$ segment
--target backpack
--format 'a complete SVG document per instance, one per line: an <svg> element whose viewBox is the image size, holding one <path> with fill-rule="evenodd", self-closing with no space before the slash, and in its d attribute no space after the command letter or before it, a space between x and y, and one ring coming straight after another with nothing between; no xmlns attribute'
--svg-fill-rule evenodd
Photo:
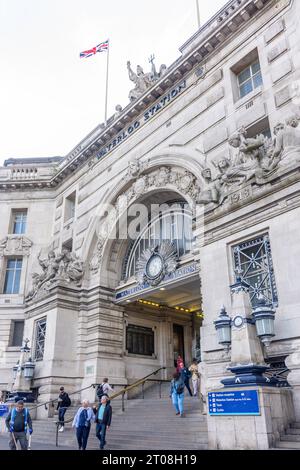
<svg viewBox="0 0 300 470"><path fill-rule="evenodd" d="M24 427L25 433L27 432L28 420L28 409L26 408L24 408L22 413L24 418ZM15 419L17 412L17 411L14 407L11 413L10 427L11 426L14 430L14 425Z"/></svg>
<svg viewBox="0 0 300 470"><path fill-rule="evenodd" d="M97 396L99 399L104 395L103 384L99 385L98 384L97 391Z"/></svg>
<svg viewBox="0 0 300 470"><path fill-rule="evenodd" d="M174 382L174 386L175 390L178 395L182 394L184 391L184 383L181 381L176 381L178 382Z"/></svg>
<svg viewBox="0 0 300 470"><path fill-rule="evenodd" d="M71 406L71 400L69 396L67 395L65 402L65 406L67 407Z"/></svg>

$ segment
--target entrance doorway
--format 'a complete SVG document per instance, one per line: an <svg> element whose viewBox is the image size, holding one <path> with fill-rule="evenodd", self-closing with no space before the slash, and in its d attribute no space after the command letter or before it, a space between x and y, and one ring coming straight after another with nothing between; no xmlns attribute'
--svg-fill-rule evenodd
<svg viewBox="0 0 300 470"><path fill-rule="evenodd" d="M174 367L178 366L177 365L177 358L179 354L182 358L185 363L184 345L184 329L182 325L174 324L173 325L173 345L174 363Z"/></svg>

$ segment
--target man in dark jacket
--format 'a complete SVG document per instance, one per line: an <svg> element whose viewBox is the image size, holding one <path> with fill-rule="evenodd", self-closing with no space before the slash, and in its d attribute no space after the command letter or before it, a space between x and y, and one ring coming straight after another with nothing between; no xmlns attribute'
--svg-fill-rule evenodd
<svg viewBox="0 0 300 470"><path fill-rule="evenodd" d="M60 423L60 427L59 432L63 432L64 430L64 416L68 407L71 405L71 401L68 394L64 391L64 387L60 387L60 393L59 393L57 409L59 411L58 418Z"/></svg>
<svg viewBox="0 0 300 470"><path fill-rule="evenodd" d="M96 427L96 436L100 442L100 449L104 449L106 443L105 439L106 435L106 430L110 427L112 416L112 408L109 401L107 396L103 395L101 398L101 403L98 408L94 408Z"/></svg>
<svg viewBox="0 0 300 470"><path fill-rule="evenodd" d="M188 391L190 396L193 396L190 386L189 381L191 376L191 372L182 364L183 367L181 367L180 372L180 373L182 380Z"/></svg>
<svg viewBox="0 0 300 470"><path fill-rule="evenodd" d="M9 413L6 419L6 425L9 430L11 434L11 439L9 443L10 450L16 450L16 444L19 440L22 450L27 450L28 446L27 436L27 430L31 435L33 431L31 417L27 408L24 408L24 402L21 400L19 400L16 405Z"/></svg>

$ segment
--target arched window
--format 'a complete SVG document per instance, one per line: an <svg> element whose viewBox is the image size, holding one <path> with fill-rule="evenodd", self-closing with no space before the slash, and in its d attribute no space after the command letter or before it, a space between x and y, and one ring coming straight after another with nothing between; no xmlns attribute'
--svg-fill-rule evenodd
<svg viewBox="0 0 300 470"><path fill-rule="evenodd" d="M192 215L188 204L181 202L166 206L164 203L164 210L160 211L157 216L151 219L141 232L137 239L132 241L129 247L124 261L123 274L123 278L128 279L135 276L138 261L145 249L154 248L163 241L167 240L173 242L177 252L179 259L190 253L192 246L193 237L192 228Z"/></svg>

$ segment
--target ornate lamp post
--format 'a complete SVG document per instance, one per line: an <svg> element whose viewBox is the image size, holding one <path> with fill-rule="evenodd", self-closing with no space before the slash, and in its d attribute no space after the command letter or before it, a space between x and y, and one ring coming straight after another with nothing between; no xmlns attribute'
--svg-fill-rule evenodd
<svg viewBox="0 0 300 470"><path fill-rule="evenodd" d="M249 290L249 285L241 279L241 272L238 272L236 282L231 286L232 300L232 319L226 312L225 307L223 307L217 320L214 322L218 337L218 343L228 352L231 345L231 363L228 368L235 376L227 378L221 381L226 387L238 386L261 385L276 386L279 379L265 377L263 374L270 368L265 362L262 347L263 343L267 348L275 334L274 329L275 311L265 301L261 296L258 300L257 308L252 309L250 301Z"/></svg>
<svg viewBox="0 0 300 470"><path fill-rule="evenodd" d="M29 341L27 338L24 342L24 346L21 347L21 351L20 358L18 362L13 368L13 373L14 381L13 390L8 400L13 402L18 401L20 398L29 403L34 401L30 387L31 380L33 379L35 366L30 356L30 352L31 350L28 346Z"/></svg>
<svg viewBox="0 0 300 470"><path fill-rule="evenodd" d="M229 352L231 341L231 319L228 315L226 311L225 306L224 305L221 309L218 319L214 321L214 322L218 337L218 342L223 346L227 353L228 352Z"/></svg>
<svg viewBox="0 0 300 470"><path fill-rule="evenodd" d="M274 326L275 320L275 312L270 304L269 306L262 296L261 296L258 301L257 307L254 309L252 314L255 322L256 329L257 335L265 346L269 347L272 339L275 335L275 330Z"/></svg>

